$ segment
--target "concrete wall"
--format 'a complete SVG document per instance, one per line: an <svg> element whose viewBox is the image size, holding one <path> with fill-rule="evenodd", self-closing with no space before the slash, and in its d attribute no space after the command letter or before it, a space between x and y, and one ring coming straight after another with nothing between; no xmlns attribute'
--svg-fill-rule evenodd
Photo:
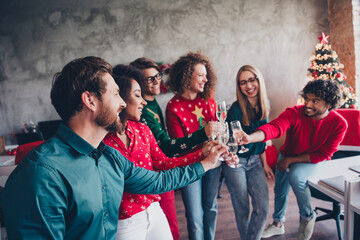
<svg viewBox="0 0 360 240"><path fill-rule="evenodd" d="M141 0L75 1L16 0L3 1L0 12L0 135L6 135L7 142L11 141L9 133L21 130L24 122L49 120L58 118L49 100L49 93L53 75L67 63L75 58L93 55L103 57L112 64L128 63L138 57L145 56L161 62L172 63L180 56L190 51L202 50L213 61L219 80L215 98L226 100L229 104L235 100L235 78L238 68L244 64L253 64L261 70L266 80L272 109L270 118L275 117L287 107L295 104L298 97L298 93L304 85L310 57L322 31L329 33L328 11L327 0L225 0L200 0L196 1L182 0ZM159 97L163 107L171 94Z"/></svg>

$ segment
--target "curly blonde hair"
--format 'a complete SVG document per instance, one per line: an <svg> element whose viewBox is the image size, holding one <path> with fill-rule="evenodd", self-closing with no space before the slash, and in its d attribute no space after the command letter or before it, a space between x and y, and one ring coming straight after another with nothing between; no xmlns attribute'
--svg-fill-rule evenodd
<svg viewBox="0 0 360 240"><path fill-rule="evenodd" d="M207 78L208 82L205 85L203 93L199 93L200 97L206 100L212 97L214 90L215 92L215 87L217 79L213 66L209 59L199 51L195 53L191 52L182 56L173 64L170 70L168 83L170 87L174 93L179 95L183 93L185 89L190 87L191 80L194 69L197 64L202 64L205 66L207 73Z"/></svg>

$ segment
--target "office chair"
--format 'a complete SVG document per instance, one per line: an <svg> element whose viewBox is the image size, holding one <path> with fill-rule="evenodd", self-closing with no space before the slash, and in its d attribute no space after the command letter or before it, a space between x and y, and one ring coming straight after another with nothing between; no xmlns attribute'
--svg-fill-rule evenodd
<svg viewBox="0 0 360 240"><path fill-rule="evenodd" d="M56 132L59 126L62 121L63 120L52 120L48 121L42 121L38 122L38 128L41 133L42 133L44 141L45 140L46 140L53 136Z"/></svg>
<svg viewBox="0 0 360 240"><path fill-rule="evenodd" d="M21 145L18 146L16 150L15 163L15 165L18 165L28 152L32 151L31 150L39 145L45 141L42 140L40 141L38 141L25 144Z"/></svg>
<svg viewBox="0 0 360 240"><path fill-rule="evenodd" d="M340 223L340 220L344 220L344 214L341 210L341 204L335 200L326 195L314 188L310 186L309 186L311 194L311 196L317 199L324 200L322 201L332 202L332 209L328 209L320 207L315 207L314 210L317 215L316 220L316 222L332 219L335 220L336 224L338 239L341 240L342 238ZM324 215L318 216L318 215L319 210L325 213Z"/></svg>
<svg viewBox="0 0 360 240"><path fill-rule="evenodd" d="M41 132L37 132L33 133L17 133L15 134L18 145L22 145L24 144L33 142L43 140L43 137Z"/></svg>

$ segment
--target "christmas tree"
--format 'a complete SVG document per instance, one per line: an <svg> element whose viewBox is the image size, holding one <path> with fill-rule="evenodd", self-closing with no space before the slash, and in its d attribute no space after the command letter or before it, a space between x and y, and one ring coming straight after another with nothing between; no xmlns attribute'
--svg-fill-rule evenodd
<svg viewBox="0 0 360 240"><path fill-rule="evenodd" d="M331 49L331 46L328 42L328 37L323 32L321 37L319 37L320 42L316 45L314 54L310 58L311 65L308 71L308 77L309 81L316 79L322 79L326 80L331 79L335 80L339 85L341 90L342 98L341 104L341 108L355 108L356 101L355 96L354 90L346 81L346 77L342 70L345 65L341 64L335 51Z"/></svg>

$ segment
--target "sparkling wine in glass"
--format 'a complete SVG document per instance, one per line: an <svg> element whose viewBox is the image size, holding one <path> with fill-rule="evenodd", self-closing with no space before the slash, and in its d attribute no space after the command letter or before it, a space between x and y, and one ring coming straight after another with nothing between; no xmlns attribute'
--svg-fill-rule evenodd
<svg viewBox="0 0 360 240"><path fill-rule="evenodd" d="M229 138L228 142L229 152L233 154L236 154L238 150L238 143L237 145L236 137L234 135L230 135Z"/></svg>
<svg viewBox="0 0 360 240"><path fill-rule="evenodd" d="M223 145L227 145L229 138L229 129L228 124L227 122L221 123L222 122L218 123L219 127L219 132L218 137L219 143L221 143ZM222 154L219 159L220 161L224 161L227 156L225 155L227 154Z"/></svg>
<svg viewBox="0 0 360 240"><path fill-rule="evenodd" d="M219 121L223 123L223 121L224 123L227 115L227 113L226 105L225 101L218 101L216 104L216 116L218 120Z"/></svg>
<svg viewBox="0 0 360 240"><path fill-rule="evenodd" d="M212 124L211 133L211 138L214 140L216 140L219 132L219 124L221 123L217 122L213 122Z"/></svg>
<svg viewBox="0 0 360 240"><path fill-rule="evenodd" d="M233 155L235 155L236 154L238 150L238 146L236 138L234 135L230 135L229 137L228 144L227 144L229 148L229 152ZM231 168L235 168L241 166L241 164L234 164L230 165Z"/></svg>
<svg viewBox="0 0 360 240"><path fill-rule="evenodd" d="M220 140L223 145L226 145L229 139L229 127L227 122L223 122L225 123L220 123L221 127L221 133Z"/></svg>
<svg viewBox="0 0 360 240"><path fill-rule="evenodd" d="M235 120L230 123L231 125L231 129L232 127L233 134L237 139L241 139L242 137L242 130L243 132L240 121L239 120ZM248 151L249 149L244 147L242 144L239 151L239 153L244 153Z"/></svg>

